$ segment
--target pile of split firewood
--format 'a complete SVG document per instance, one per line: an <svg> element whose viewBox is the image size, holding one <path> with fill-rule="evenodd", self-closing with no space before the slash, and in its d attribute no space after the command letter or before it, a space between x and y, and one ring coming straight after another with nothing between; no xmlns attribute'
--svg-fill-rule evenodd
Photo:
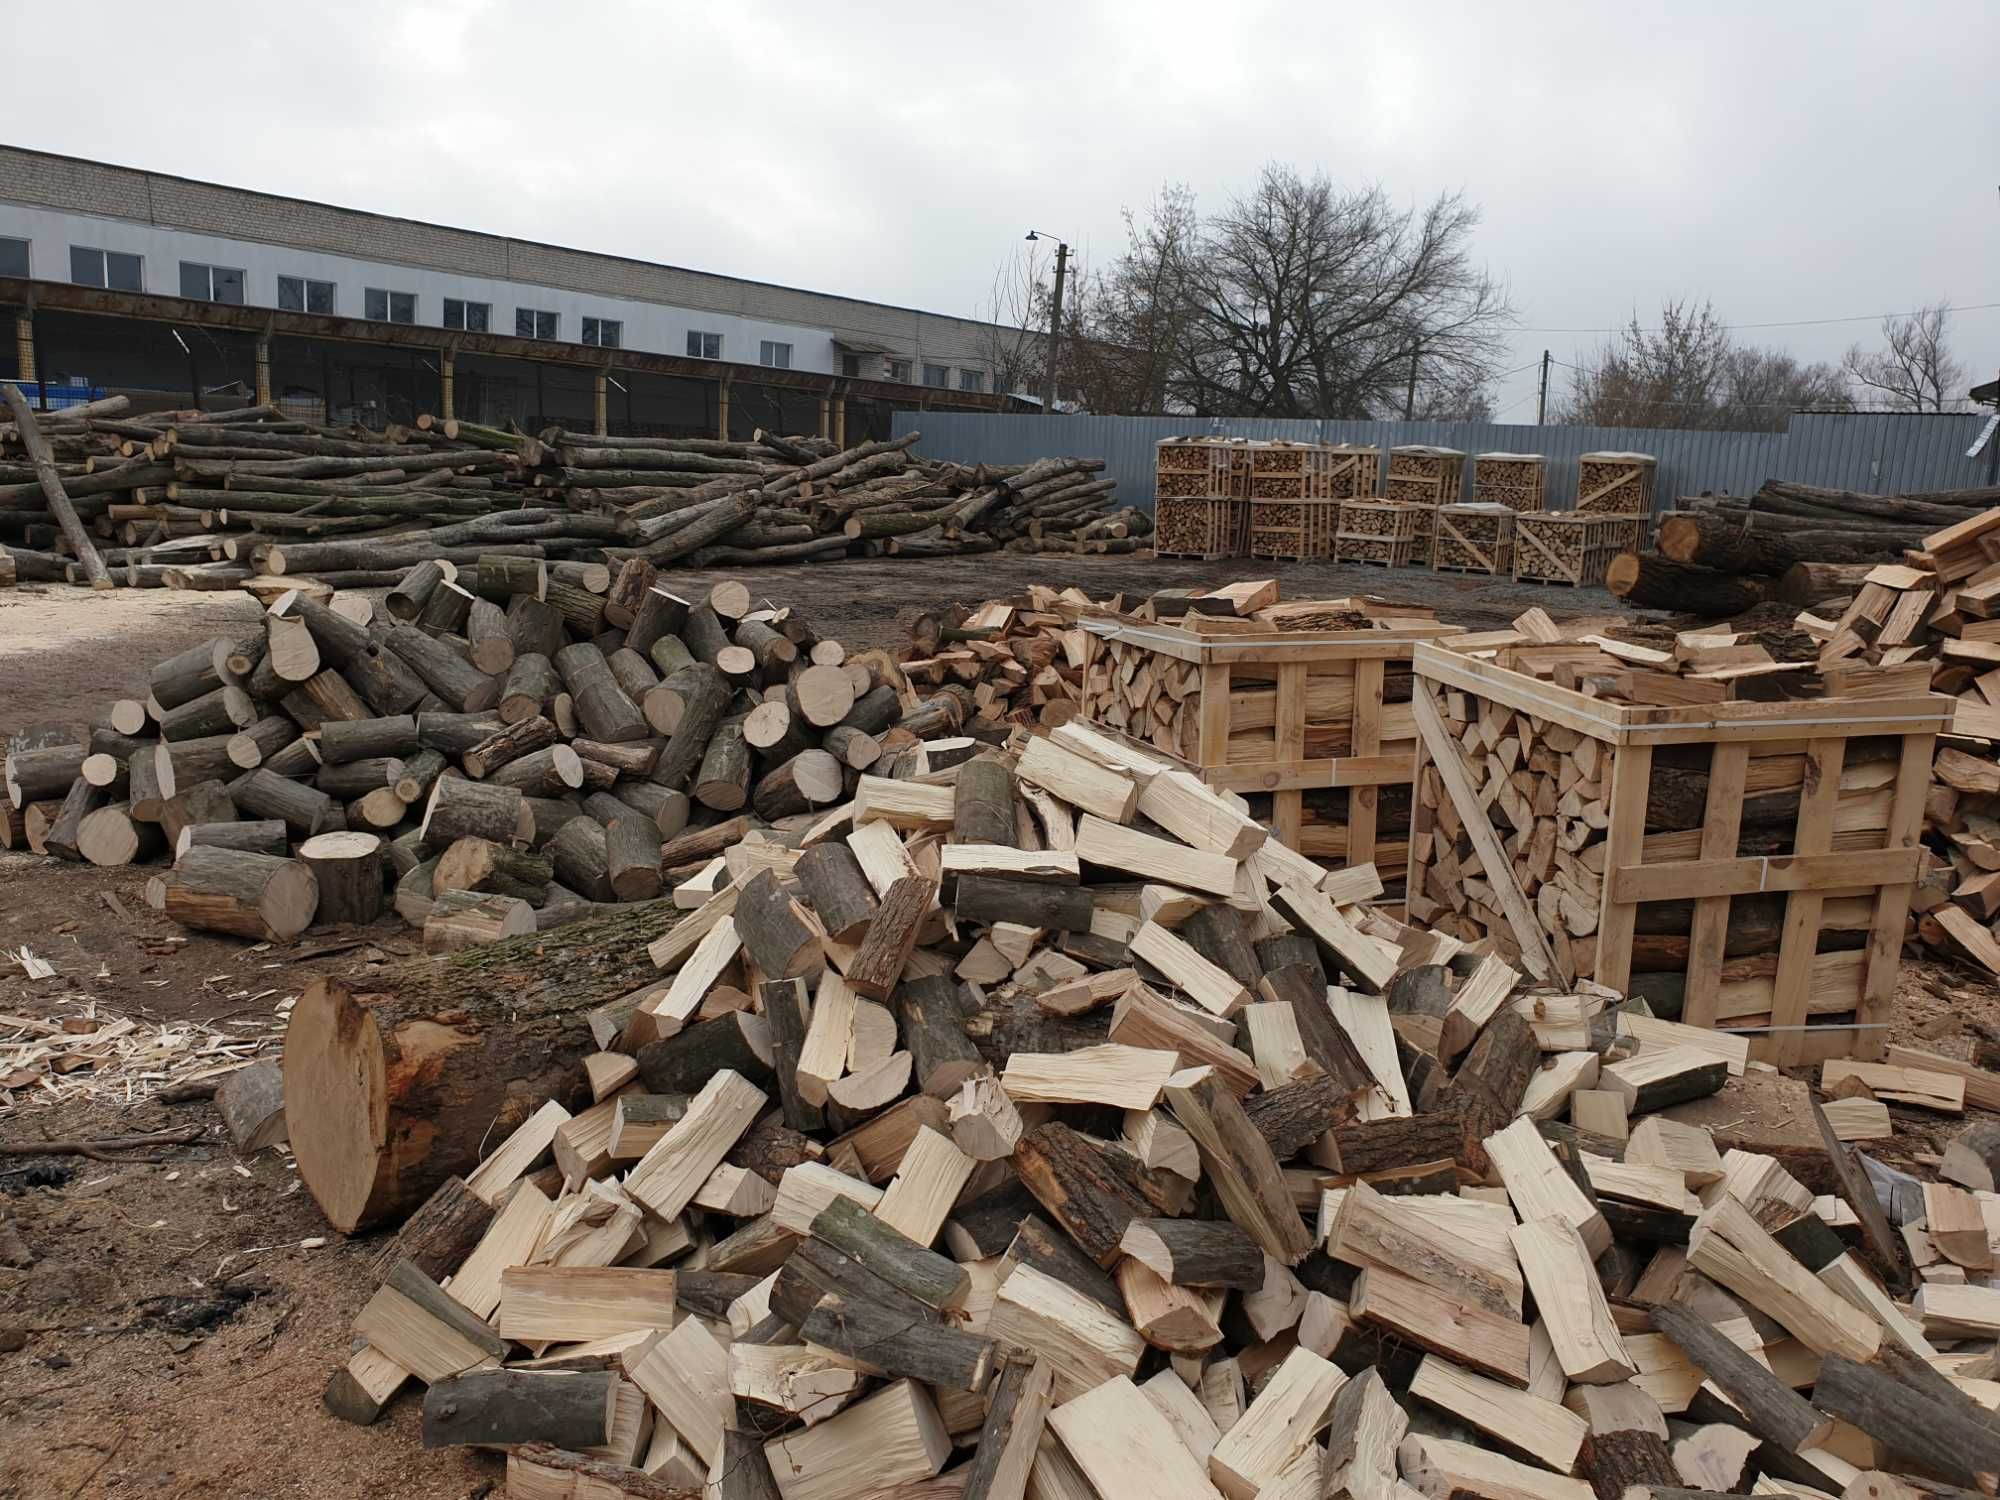
<svg viewBox="0 0 2000 1500"><path fill-rule="evenodd" d="M1809 1496L1958 1492L2000 1470L2000 1433L1987 1408L2000 1315L1980 1194L1916 1181L1900 1239L1829 1121L1825 1154L1718 1150L1707 1128L1679 1119L1746 1070L1744 1040L1657 1020L1601 991L1537 994L1505 963L1384 915L1373 869L1320 870L1179 769L1079 725L896 779L867 776L838 808L781 820L723 852L724 881L684 916L657 902L459 955L313 985L295 1008L283 1059L291 1149L308 1190L343 1231L401 1223L325 1399L339 1417L367 1423L414 1380L427 1444L504 1448L510 1497L1073 1497L1458 1496L1537 1500L1755 1492ZM1968 1086L1952 1074L1827 1065L1840 1094ZM1992 1186L1992 1132L1954 1148L1958 1180Z"/></svg>
<svg viewBox="0 0 2000 1500"><path fill-rule="evenodd" d="M630 557L704 567L847 556L931 556L992 551L1131 551L1141 546L1151 518L1133 509L1114 511L1102 459L1050 458L1026 465L968 468L919 458L914 434L837 449L827 440L758 433L752 441L590 435L551 429L537 436L428 417L383 431L323 428L285 418L277 407L130 415L126 396L40 414L7 385L10 420L0 422L0 579L227 590L264 577L309 575L344 588L387 586L418 560L468 564L484 552L613 566Z"/></svg>

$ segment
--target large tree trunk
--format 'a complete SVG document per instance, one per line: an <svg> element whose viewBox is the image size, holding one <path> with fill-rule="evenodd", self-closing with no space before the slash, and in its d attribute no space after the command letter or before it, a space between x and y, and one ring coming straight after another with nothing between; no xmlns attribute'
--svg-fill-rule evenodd
<svg viewBox="0 0 2000 1500"><path fill-rule="evenodd" d="M1678 562L1657 555L1626 552L1615 557L1607 568L1605 584L1609 592L1635 606L1683 612L1711 619L1726 618L1746 611L1763 600L1763 589L1745 579Z"/></svg>
<svg viewBox="0 0 2000 1500"><path fill-rule="evenodd" d="M1788 568L1777 583L1776 597L1784 602L1805 606L1856 592L1877 564L1801 561Z"/></svg>
<svg viewBox="0 0 2000 1500"><path fill-rule="evenodd" d="M1661 525L1658 546L1662 555L1674 561L1699 565L1725 574L1781 575L1802 557L1780 534L1747 530L1716 516L1684 515L1667 518Z"/></svg>
<svg viewBox="0 0 2000 1500"><path fill-rule="evenodd" d="M667 902L653 902L589 918L565 927L475 948L441 961L414 959L371 979L363 990L333 978L319 979L300 997L286 1034L284 1064L291 1142L301 1174L331 1223L346 1233L398 1220L416 1208L445 1178L470 1172L485 1146L496 1143L546 1099L568 1097L582 1056L595 1046L584 1013L658 978L646 947L684 915Z"/></svg>

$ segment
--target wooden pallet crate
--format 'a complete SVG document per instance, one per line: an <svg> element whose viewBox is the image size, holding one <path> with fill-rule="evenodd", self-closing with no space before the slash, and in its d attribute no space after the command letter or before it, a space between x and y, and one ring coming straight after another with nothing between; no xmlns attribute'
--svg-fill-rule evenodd
<svg viewBox="0 0 2000 1500"><path fill-rule="evenodd" d="M1329 617L1353 619L1354 629L1243 630L1238 620L1213 627L1197 615L1178 625L1100 611L1083 611L1077 621L1089 635L1079 712L1085 719L1179 760L1211 786L1245 795L1286 847L1319 860L1377 864L1389 880L1399 879L1407 863L1407 811L1416 735L1408 699L1410 654L1417 643L1459 634L1422 608L1398 610L1370 600L1363 609L1342 610L1343 601L1328 601Z"/></svg>
<svg viewBox="0 0 2000 1500"><path fill-rule="evenodd" d="M1332 557L1340 503L1332 500L1270 500L1252 499L1249 503L1249 556L1292 561L1326 560Z"/></svg>
<svg viewBox="0 0 2000 1500"><path fill-rule="evenodd" d="M1420 518L1417 507L1391 501L1377 499L1340 501L1338 529L1335 540L1335 556L1340 562L1364 562L1396 567L1411 565L1418 552Z"/></svg>
<svg viewBox="0 0 2000 1500"><path fill-rule="evenodd" d="M1390 448L1388 469L1382 493L1385 498L1436 505L1459 502L1465 454L1461 451L1427 445L1406 445Z"/></svg>
<svg viewBox="0 0 2000 1500"><path fill-rule="evenodd" d="M1435 570L1458 571L1495 576L1512 576L1517 513L1502 502L1487 502L1437 507L1436 530L1432 548L1432 565Z"/></svg>
<svg viewBox="0 0 2000 1500"><path fill-rule="evenodd" d="M1491 452L1475 455L1473 463L1474 498L1479 502L1503 504L1516 511L1539 511L1545 508L1546 461L1543 455Z"/></svg>
<svg viewBox="0 0 2000 1500"><path fill-rule="evenodd" d="M1328 450L1324 445L1291 442L1282 440L1259 440L1248 443L1248 497L1253 500L1321 499L1327 470Z"/></svg>
<svg viewBox="0 0 2000 1500"><path fill-rule="evenodd" d="M1512 575L1515 581L1585 586L1601 584L1607 564L1616 551L1606 551L1611 535L1600 517L1569 511L1555 512L1543 511L1518 513L1515 524L1515 543Z"/></svg>
<svg viewBox="0 0 2000 1500"><path fill-rule="evenodd" d="M1245 500L1199 497L1161 497L1156 500L1154 546L1157 556L1213 560L1242 557L1247 549L1249 501Z"/></svg>
<svg viewBox="0 0 2000 1500"><path fill-rule="evenodd" d="M1576 511L1623 515L1649 515L1652 509L1656 459L1651 455L1637 453L1599 452L1580 455Z"/></svg>
<svg viewBox="0 0 2000 1500"><path fill-rule="evenodd" d="M1162 439L1156 446L1156 499L1241 497L1247 494L1248 444L1242 439L1186 436Z"/></svg>
<svg viewBox="0 0 2000 1500"><path fill-rule="evenodd" d="M1414 517L1414 545L1411 555L1411 563L1416 566L1429 566L1432 562L1437 531L1437 516L1440 506L1417 502L1401 502Z"/></svg>
<svg viewBox="0 0 2000 1500"><path fill-rule="evenodd" d="M1657 1014L1746 1035L1751 1055L1782 1064L1881 1054L1912 889L1926 858L1918 843L1935 739L1950 720L1951 700L1933 695L1643 707L1620 705L1433 645L1413 651L1418 749L1407 893L1411 918L1466 940L1484 939L1533 974L1567 985L1584 979L1645 998Z"/></svg>
<svg viewBox="0 0 2000 1500"><path fill-rule="evenodd" d="M1325 483L1322 498L1336 500L1359 499L1374 496L1377 492L1381 466L1381 449L1372 446L1342 444L1328 446Z"/></svg>
<svg viewBox="0 0 2000 1500"><path fill-rule="evenodd" d="M1598 514L1603 544L1613 556L1622 551L1644 551L1649 549L1652 518L1647 515Z"/></svg>

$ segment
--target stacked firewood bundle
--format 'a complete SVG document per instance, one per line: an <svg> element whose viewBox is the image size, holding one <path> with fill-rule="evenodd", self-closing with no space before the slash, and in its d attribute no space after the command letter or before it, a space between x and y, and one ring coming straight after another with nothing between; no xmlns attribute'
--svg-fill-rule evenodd
<svg viewBox="0 0 2000 1500"><path fill-rule="evenodd" d="M1075 717L1089 645L1085 634L1063 610L1088 607L1092 602L1082 590L1032 586L1022 603L994 599L971 609L963 605L921 610L909 621L910 644L897 652L898 667L912 683L938 687L951 680L967 685L973 694L975 723L1052 728Z"/></svg>
<svg viewBox="0 0 2000 1500"><path fill-rule="evenodd" d="M1952 1492L2000 1469L2000 1439L1987 1412L2000 1294L1974 1282L1988 1254L1980 1194L1887 1171L1917 1268L1830 1120L1823 1153L1733 1147L1680 1116L1747 1082L1742 1040L1656 1020L1600 991L1537 994L1505 963L1371 909L1373 869L1324 870L1286 851L1192 778L1075 726L900 780L865 777L838 809L783 819L727 856L728 880L686 914L657 902L448 958L315 983L295 1007L283 1057L289 1138L302 1179L340 1230L400 1225L325 1393L332 1413L365 1424L417 1384L425 1445L503 1449L512 1500L863 1500L1423 1495L1548 1500L1754 1492L1814 1496ZM1930 1089L1930 1072L1827 1067L1829 1091ZM1968 1133L1955 1179L1991 1181L1990 1137Z"/></svg>
<svg viewBox="0 0 2000 1500"><path fill-rule="evenodd" d="M1019 551L1135 551L1151 520L1130 509L1115 512L1100 459L1051 458L1024 465L969 468L921 459L912 450L918 434L836 450L828 440L758 433L752 441L592 436L551 429L537 436L428 417L378 433L287 421L275 407L125 417L127 397L39 414L7 386L11 420L0 428L0 577L113 586L231 588L263 576L314 576L336 587L388 587L414 561L466 563L487 552L613 566L629 557L699 566L784 562L845 555L951 555L1008 548Z"/></svg>
<svg viewBox="0 0 2000 1500"><path fill-rule="evenodd" d="M83 744L65 727L30 729L9 744L0 842L100 865L170 860L150 892L159 908L186 925L269 939L291 937L309 925L373 921L393 884L395 905L436 952L570 918L593 904L658 897L665 868L730 846L750 824L840 802L862 772L927 740L941 756L973 712L972 691L956 683L917 693L883 652L849 654L794 610L756 608L742 583L718 583L693 604L658 586L650 564L627 562L608 589L526 557L487 556L452 580L441 563L418 564L375 613L364 599L291 590L277 596L255 636L206 642L155 666L148 697L108 703Z"/></svg>
<svg viewBox="0 0 2000 1500"><path fill-rule="evenodd" d="M1613 560L1606 579L1609 591L1637 606L1683 610L1716 619L1734 615L1767 598L1805 605L1851 591L1875 564L1900 560L1906 550L1922 548L1929 533L1957 524L2000 501L2000 490L1970 489L1902 496L1867 495L1770 479L1752 497L1709 496L1685 500L1658 525L1657 555L1630 553Z"/></svg>

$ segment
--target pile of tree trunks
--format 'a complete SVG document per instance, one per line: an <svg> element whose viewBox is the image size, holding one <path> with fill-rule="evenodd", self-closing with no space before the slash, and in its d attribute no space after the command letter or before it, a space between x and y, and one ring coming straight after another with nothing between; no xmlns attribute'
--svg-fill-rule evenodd
<svg viewBox="0 0 2000 1500"><path fill-rule="evenodd" d="M0 844L108 867L157 860L169 866L148 887L154 904L182 924L264 939L287 939L313 925L372 922L389 901L443 952L570 919L599 905L653 899L685 863L710 864L751 825L841 803L865 772L916 774L934 757L969 753L977 742L957 735L976 713L969 687L914 688L884 652L850 653L795 610L755 608L743 583L720 582L692 601L673 595L642 560L589 577L529 556L485 555L462 571L430 561L410 569L377 610L364 595L282 591L256 631L202 643L153 667L148 697L106 703L83 741L70 726L30 727L8 741Z"/></svg>
<svg viewBox="0 0 2000 1500"><path fill-rule="evenodd" d="M295 1007L284 1047L287 1128L301 1179L339 1230L399 1225L325 1390L335 1416L367 1424L409 1388L426 1443L503 1450L507 1496L651 1500L977 1500L1424 1496L1480 1499L1973 1493L2000 1471L2000 1437L1988 1410L2000 1295L1974 1283L1988 1249L1977 1184L2000 1170L1991 1131L1969 1130L1937 1184L1900 1176L1888 1211L1839 1133L1872 1130L1867 1092L1939 1102L2000 1088L1990 1073L1828 1063L1824 1149L1757 1150L1681 1117L1742 1115L1743 1040L1658 1020L1598 989L1537 993L1505 962L1386 915L1372 867L1326 870L1279 847L1233 801L1078 724L901 778L864 777L839 807L786 817L723 852L718 883L685 911L665 899L447 958L314 983Z"/></svg>
<svg viewBox="0 0 2000 1500"><path fill-rule="evenodd" d="M920 458L914 433L837 450L828 440L757 433L752 441L583 435L552 428L537 436L426 416L379 432L289 421L277 407L131 415L125 396L38 413L9 385L7 420L0 420L0 581L75 581L103 587L233 588L272 577L313 577L333 587L386 587L420 560L466 564L489 552L611 568L630 558L700 567L862 556L1136 549L1151 520L1114 504L1101 459L1049 458L1025 465L969 468Z"/></svg>
<svg viewBox="0 0 2000 1500"><path fill-rule="evenodd" d="M1738 614L1766 597L1805 606L1853 592L1860 577L1877 564L1900 560L1907 550L1922 548L1929 533L1960 522L2000 501L2000 490L1970 489L1898 496L1859 494L1770 479L1752 497L1708 496L1681 500L1682 508L1661 518L1656 555L1626 554L1613 561L1606 582L1613 593L1638 606L1690 612L1718 619Z"/></svg>

